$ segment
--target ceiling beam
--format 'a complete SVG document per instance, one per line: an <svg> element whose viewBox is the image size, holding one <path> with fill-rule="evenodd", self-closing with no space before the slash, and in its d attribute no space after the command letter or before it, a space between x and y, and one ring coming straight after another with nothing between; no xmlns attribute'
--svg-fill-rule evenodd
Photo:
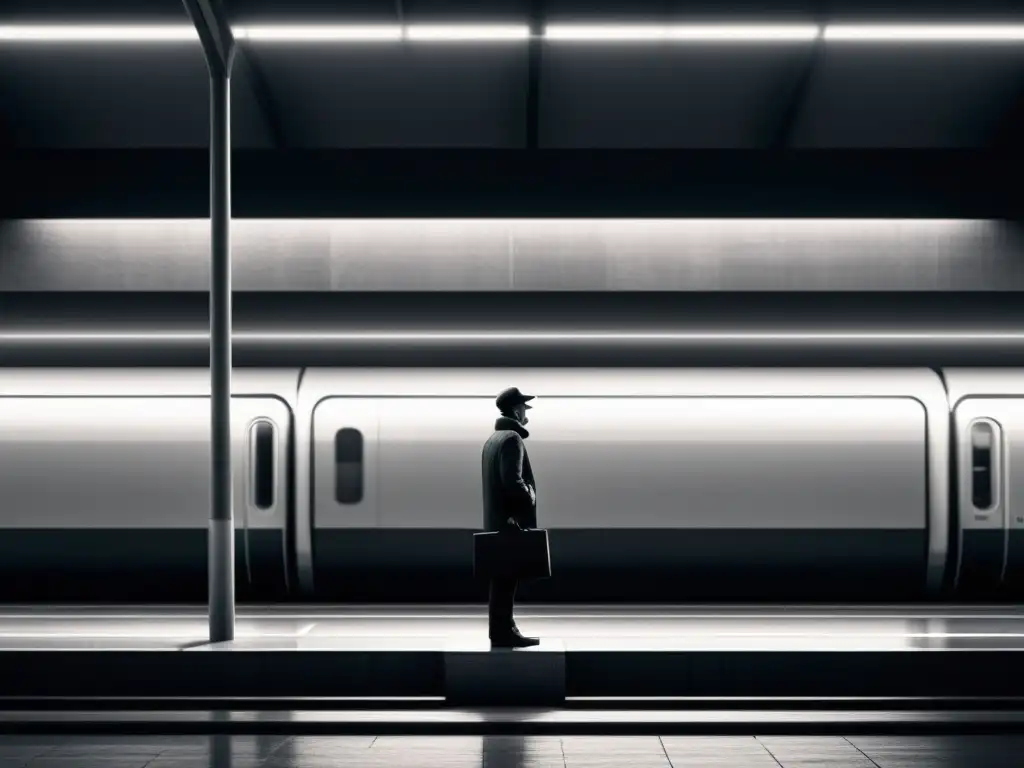
<svg viewBox="0 0 1024 768"><path fill-rule="evenodd" d="M267 133L272 149L279 150L289 149L289 144L277 103L264 74L262 66L254 49L247 46L240 46L237 54L245 74L245 79Z"/></svg>
<svg viewBox="0 0 1024 768"><path fill-rule="evenodd" d="M781 108L771 142L772 149L787 149L791 146L796 128L799 124L806 103L808 91L813 78L813 74L822 55L823 44L820 38L814 42L810 51L801 65L800 70L786 98L781 100Z"/></svg>
<svg viewBox="0 0 1024 768"><path fill-rule="evenodd" d="M824 53L824 33L828 16L824 1L816 4L815 20L818 24L820 32L818 37L812 44L786 97L780 100L781 106L770 143L772 149L789 149L792 145L794 135L803 114L813 76Z"/></svg>

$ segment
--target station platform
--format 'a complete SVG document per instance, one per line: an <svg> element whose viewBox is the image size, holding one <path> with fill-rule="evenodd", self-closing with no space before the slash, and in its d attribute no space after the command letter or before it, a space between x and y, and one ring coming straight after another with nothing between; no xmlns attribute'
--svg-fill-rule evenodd
<svg viewBox="0 0 1024 768"><path fill-rule="evenodd" d="M938 726L954 710L964 723L1024 725L1020 680L1024 680L1024 607L733 607L521 606L516 616L523 633L543 638L540 648L490 652L486 637L486 614L480 607L239 607L234 641L210 645L203 607L173 609L10 607L0 610L0 729L14 722L59 725L57 710L83 712L77 723L107 721L116 710L123 721L160 729L213 727L210 711L233 711L219 722L243 729L308 727L336 732L382 729L385 711L398 732L472 732L476 729L522 728L525 717L473 714L501 707L545 713L526 716L533 730L608 731L613 720L619 730L641 723L707 732L749 727L751 718L789 728L796 720L845 723L843 728L923 720Z"/></svg>

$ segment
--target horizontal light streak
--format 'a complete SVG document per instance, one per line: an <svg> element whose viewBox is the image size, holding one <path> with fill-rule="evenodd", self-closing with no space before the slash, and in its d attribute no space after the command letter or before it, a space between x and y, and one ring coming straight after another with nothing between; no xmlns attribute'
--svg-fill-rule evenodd
<svg viewBox="0 0 1024 768"><path fill-rule="evenodd" d="M875 614L795 617L791 614L770 614L754 617L733 617L711 614L677 617L625 613L621 614L578 614L556 615L523 613L516 616L525 620L553 623L560 621L572 622L582 620L642 621L691 625L696 621L709 620L732 623L756 623L766 620L787 620L791 623L820 623L829 619L856 622L871 619L878 619L907 624L944 620L977 621L992 621L996 620L1020 622L1024 617L1018 614L975 615L971 614L939 615L927 618L901 618ZM438 614L430 616L345 613L301 614L286 617L292 619L315 619L319 622L335 622L368 621L424 623L438 621L478 622L485 619L485 615ZM0 621L37 620L41 623L48 622L83 620L120 622L129 621L205 621L206 613L198 613L185 615L134 615L38 617L30 614L13 614L0 617ZM285 618L277 616L252 617L239 615L239 622ZM1024 637L1022 633L1007 633L1011 636ZM950 633L951 636L964 636L959 633ZM896 630L895 634L905 634Z"/></svg>
<svg viewBox="0 0 1024 768"><path fill-rule="evenodd" d="M17 639L99 639L122 640L189 640L203 637L206 633L198 629L188 632L150 632L133 630L120 632L0 632L0 639L6 640ZM236 638L253 640L262 639L294 639L305 636L299 633L247 632L242 631L236 634Z"/></svg>
<svg viewBox="0 0 1024 768"><path fill-rule="evenodd" d="M978 696L795 696L568 696L566 700L576 702L600 702L611 701L634 702L747 702L755 701L772 702L835 702L839 701L850 702L906 702L911 701L934 702L938 700L964 702L991 701L992 697ZM1018 701L1021 697L998 697L1001 702ZM24 697L28 699L43 699L48 697ZM95 697L96 699L113 698L118 697ZM304 700L318 700L315 696Z"/></svg>
<svg viewBox="0 0 1024 768"><path fill-rule="evenodd" d="M439 703L446 701L446 696L243 696L231 696L232 702L330 702L395 702L400 703L409 701ZM145 700L167 702L222 701L224 697L212 696L149 696ZM4 698L21 702L66 702L69 697L57 696L30 696L10 696ZM111 696L89 696L88 701L124 701L128 697L113 695ZM914 700L918 699L932 701L931 697L874 697L878 700ZM853 701L875 700L867 697L847 697ZM764 697L769 701L785 701L785 697ZM646 699L631 697L622 697L622 701L635 701ZM818 697L805 697L797 700L820 701ZM581 700L586 701L587 697L570 697L571 701ZM743 702L752 700L756 697L742 697ZM844 700L840 697L830 697L830 701ZM974 700L969 697L960 697L956 700ZM667 697L672 701L683 700L677 697ZM735 699L728 697L721 697L725 701L730 701ZM713 699L705 697L698 700L709 701ZM607 700L603 696L598 700ZM126 650L120 647L116 650ZM986 700L983 696L978 699Z"/></svg>
<svg viewBox="0 0 1024 768"><path fill-rule="evenodd" d="M259 42L380 42L405 40L417 42L449 42L470 41L487 42L525 40L531 36L527 25L435 24L415 24L404 27L397 25L373 25L351 26L329 25L257 25L232 28L237 39Z"/></svg>
<svg viewBox="0 0 1024 768"><path fill-rule="evenodd" d="M397 25L268 25L231 28L233 33L237 39L258 42L371 42L400 41L403 36L403 28Z"/></svg>
<svg viewBox="0 0 1024 768"><path fill-rule="evenodd" d="M888 622L915 623L940 620L990 621L995 620L1024 621L1024 611L1015 613L1003 612L918 613L911 611L906 613L850 612L803 612L798 608L786 613L730 613L726 606L721 613L706 613L638 611L604 612L567 611L546 613L525 611L516 613L520 618L535 620L640 620L688 624L695 620L712 620L731 623L743 622L756 623L768 620L785 620L791 623L832 622L841 621L853 624L865 620L884 620ZM329 609L319 612L288 610L254 613L238 612L238 622L315 620L320 621L380 620L385 621L477 620L487 617L485 613L469 609L464 613L423 611L419 612L348 612ZM51 622L80 621L111 622L138 621L152 622L183 621L206 621L206 610L197 609L191 613L154 611L147 613L92 613L0 612L0 622L21 621Z"/></svg>
<svg viewBox="0 0 1024 768"><path fill-rule="evenodd" d="M125 25L0 25L0 41L17 42L161 42L198 41L198 35L194 27L187 25L155 25L147 26Z"/></svg>
<svg viewBox="0 0 1024 768"><path fill-rule="evenodd" d="M553 24L546 27L544 35L545 39L556 41L659 42L689 41L694 42L759 42L812 40L818 37L820 29L817 25L727 25L723 24L685 25L631 25Z"/></svg>
<svg viewBox="0 0 1024 768"><path fill-rule="evenodd" d="M954 639L958 638L971 639L1024 638L1024 633L906 633L897 631L889 632L728 632L701 631L686 627L657 633L645 632L641 634L618 634L622 638L636 638L674 636L683 628L688 638L700 637L704 639L717 638L866 639ZM134 630L119 632L0 632L0 639L107 639L170 640L187 639L202 635L202 631L180 632L150 632ZM293 639L307 636L308 633L243 632L237 634L240 639ZM378 628L377 633L344 631L330 634L320 634L314 640L351 638L356 639L384 636ZM461 639L476 628L455 635L423 634L400 632L402 638L443 638ZM562 637L574 638L603 637L608 633L609 627L601 627L590 633L563 633ZM395 636L394 630L389 627L389 636Z"/></svg>
<svg viewBox="0 0 1024 768"><path fill-rule="evenodd" d="M990 25L939 24L927 25L919 25L837 24L828 26L825 31L825 40L830 41L894 42L1003 42L1024 41L1024 25L1014 24Z"/></svg>
<svg viewBox="0 0 1024 768"><path fill-rule="evenodd" d="M531 36L527 25L436 24L408 25L376 24L354 25L302 25L257 25L232 27L233 34L239 41L301 43L340 42L394 42L405 40L417 42L502 41L527 40ZM193 27L188 25L138 26L132 25L0 25L0 41L17 42L71 42L88 43L111 42L198 42L198 35Z"/></svg>
<svg viewBox="0 0 1024 768"><path fill-rule="evenodd" d="M357 343L432 342L442 343L453 342L659 342L774 342L800 341L843 342L934 342L957 341L992 342L1024 341L1024 331L970 332L659 332L540 332L536 331L480 332L401 332L383 331L351 332L337 331L257 332L239 331L232 334L234 340L257 342L349 342ZM119 342L206 342L210 338L208 332L195 331L175 332L110 332L12 331L0 333L0 342L56 342L60 343Z"/></svg>
<svg viewBox="0 0 1024 768"><path fill-rule="evenodd" d="M406 30L406 39L413 41L505 41L526 40L531 37L529 27L525 25L426 25L410 25Z"/></svg>
<svg viewBox="0 0 1024 768"><path fill-rule="evenodd" d="M863 235L865 227L877 228L910 227L954 233L994 221L989 219L933 218L771 218L749 217L727 219L692 217L675 218L653 217L621 218L426 218L409 217L405 218L332 218L311 219L293 218L232 218L233 226L288 228L288 232L306 232L317 226L357 227L365 232L392 232L397 228L413 228L433 227L441 231L462 232L471 227L482 229L493 227L529 227L531 232L544 230L557 231L561 228L666 227L672 232L710 227L721 228L783 226L809 234L830 234L838 229ZM56 219L21 219L12 221L37 227L58 228L74 227L76 236L87 230L106 232L115 227L118 233L150 231L161 226L160 238L178 232L183 225L209 227L209 218L81 218L69 217ZM420 241L421 233L414 230L415 237Z"/></svg>
<svg viewBox="0 0 1024 768"><path fill-rule="evenodd" d="M1024 24L833 24L823 27L813 24L550 24L544 30L542 38L552 42L796 42L816 40L821 35L827 41L876 42L1024 42ZM460 24L366 24L242 25L231 28L237 39L258 42L314 43L321 42L386 42L390 41L439 42L479 41L483 42L524 41L533 37L525 24ZM0 42L156 43L199 41L195 29L187 24L142 25L35 24L0 24Z"/></svg>

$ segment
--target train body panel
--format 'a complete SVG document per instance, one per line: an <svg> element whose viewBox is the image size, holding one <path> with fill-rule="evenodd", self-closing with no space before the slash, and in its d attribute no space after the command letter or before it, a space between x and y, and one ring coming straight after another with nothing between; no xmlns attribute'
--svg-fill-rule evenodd
<svg viewBox="0 0 1024 768"><path fill-rule="evenodd" d="M208 369L198 368L82 368L78 367L12 368L0 367L0 396L93 397L181 397L210 396L210 378ZM232 391L234 395L271 395L281 399L294 409L301 368L235 368L232 373Z"/></svg>
<svg viewBox="0 0 1024 768"><path fill-rule="evenodd" d="M638 528L901 529L927 531L926 411L915 398L548 397L540 394L538 416L527 445L536 470L542 520L546 528ZM481 480L478 468L482 444L492 430L495 414L492 396L471 398L328 398L314 412L314 516L316 528L435 528L478 529L481 524ZM346 439L353 441L351 458L344 455Z"/></svg>
<svg viewBox="0 0 1024 768"><path fill-rule="evenodd" d="M109 586L139 599L201 595L205 592L210 493L210 421L209 380L196 370L92 372L51 370L39 372L0 370L0 489L4 550L0 568L14 578L13 596L56 600L86 595ZM291 453L292 407L299 374L274 371L264 375L251 371L237 375L232 407L233 499L236 533L236 580L243 594L257 589L285 593L288 563L286 540L292 497Z"/></svg>
<svg viewBox="0 0 1024 768"><path fill-rule="evenodd" d="M551 530L553 555L560 563L558 598L593 599L646 591L652 599L757 598L772 592L859 595L888 582L894 595L937 588L946 561L947 491L940 468L948 461L948 408L939 377L929 370L641 369L455 369L306 369L300 389L297 422L309 422L309 453L296 461L310 467L313 480L297 510L298 545L301 582L307 593L347 599L385 599L388 592L422 588L436 575L436 588L450 594L471 583L471 532L480 527L480 449L494 423L493 394L512 383L540 397L528 445L537 472L541 523ZM339 459L347 439L362 468ZM554 598L557 590L544 584L533 587L538 596ZM342 471L352 487L342 488Z"/></svg>
<svg viewBox="0 0 1024 768"><path fill-rule="evenodd" d="M480 448L494 425L494 394L510 384L538 395L527 444L537 473L540 523L550 529L557 578L528 586L523 596L544 600L901 600L939 596L945 584L957 598L1021 595L1024 577L1024 369L547 368L352 368L236 369L233 376L234 487L239 599L480 600L483 588L471 575L471 536L480 527ZM209 376L200 369L0 368L0 573L10 599L185 601L205 599L209 482Z"/></svg>
<svg viewBox="0 0 1024 768"><path fill-rule="evenodd" d="M13 528L59 529L80 527L83 520L95 529L206 529L209 518L210 470L210 403L207 397L0 397L0 487L5 503L4 527ZM286 520L288 494L286 469L289 451L290 408L277 398L238 395L232 407L233 493L235 519L244 527L283 530Z"/></svg>

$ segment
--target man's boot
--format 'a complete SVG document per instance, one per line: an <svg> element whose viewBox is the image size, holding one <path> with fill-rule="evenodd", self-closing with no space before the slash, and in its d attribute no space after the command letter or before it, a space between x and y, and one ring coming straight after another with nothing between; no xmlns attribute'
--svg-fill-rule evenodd
<svg viewBox="0 0 1024 768"><path fill-rule="evenodd" d="M513 626L500 630L493 629L489 632L492 648L518 648L536 646L540 643L539 639L525 637Z"/></svg>

